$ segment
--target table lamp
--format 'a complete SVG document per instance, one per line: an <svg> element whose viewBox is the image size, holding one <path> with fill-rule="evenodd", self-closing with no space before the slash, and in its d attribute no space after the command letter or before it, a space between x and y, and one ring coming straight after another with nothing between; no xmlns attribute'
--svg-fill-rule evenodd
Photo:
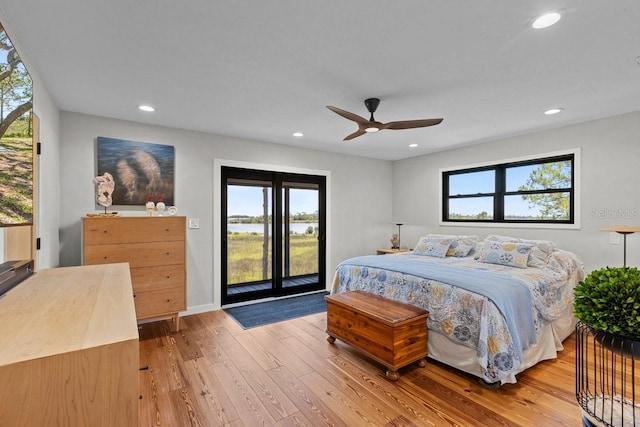
<svg viewBox="0 0 640 427"><path fill-rule="evenodd" d="M623 235L623 266L626 266L626 238L628 234L632 234L636 232L640 232L640 227L628 226L608 226L610 227L601 228L600 231L609 231L618 233Z"/></svg>
<svg viewBox="0 0 640 427"><path fill-rule="evenodd" d="M392 249L400 249L400 233L401 227L404 223L405 222L397 221L392 222L398 227L398 232L397 245L396 245L392 243Z"/></svg>

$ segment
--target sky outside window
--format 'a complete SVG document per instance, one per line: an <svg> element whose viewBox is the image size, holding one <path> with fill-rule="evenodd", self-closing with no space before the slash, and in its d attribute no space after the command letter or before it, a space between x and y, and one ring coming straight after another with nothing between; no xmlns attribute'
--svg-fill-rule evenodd
<svg viewBox="0 0 640 427"><path fill-rule="evenodd" d="M228 216L244 215L249 216L263 216L263 192L262 187L229 185L227 190L228 204ZM290 210L291 214L303 213L315 213L318 209L318 190L290 189ZM271 188L269 188L269 203L271 200ZM271 214L270 208L268 213Z"/></svg>

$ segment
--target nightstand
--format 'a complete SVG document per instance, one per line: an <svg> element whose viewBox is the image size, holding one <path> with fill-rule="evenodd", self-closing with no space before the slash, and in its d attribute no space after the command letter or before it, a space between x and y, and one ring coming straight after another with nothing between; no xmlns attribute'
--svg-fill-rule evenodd
<svg viewBox="0 0 640 427"><path fill-rule="evenodd" d="M388 248L384 248L382 249L377 249L377 255L391 254L398 253L407 252L411 250L410 248L404 248L394 249Z"/></svg>

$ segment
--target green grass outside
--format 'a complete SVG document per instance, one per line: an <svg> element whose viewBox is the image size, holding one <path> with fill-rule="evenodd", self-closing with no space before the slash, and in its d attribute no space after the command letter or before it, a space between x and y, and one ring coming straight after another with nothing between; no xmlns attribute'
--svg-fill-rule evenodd
<svg viewBox="0 0 640 427"><path fill-rule="evenodd" d="M234 232L227 235L227 267L229 285L269 279L271 278L271 240L268 241L267 272L267 277L263 277L263 246L264 242L263 235L251 233L242 233ZM294 276L318 273L318 240L314 235L304 234L291 234L290 239L290 269L289 276Z"/></svg>
<svg viewBox="0 0 640 427"><path fill-rule="evenodd" d="M33 200L33 152L32 137L3 137L0 141L0 224L32 222Z"/></svg>

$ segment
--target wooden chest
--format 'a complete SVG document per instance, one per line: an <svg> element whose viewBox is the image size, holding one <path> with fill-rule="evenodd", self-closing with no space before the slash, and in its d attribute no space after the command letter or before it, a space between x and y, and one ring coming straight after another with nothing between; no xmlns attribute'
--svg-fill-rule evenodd
<svg viewBox="0 0 640 427"><path fill-rule="evenodd" d="M362 291L349 292L326 296L327 306L327 339L331 344L338 338L362 351L373 359L387 367L386 375L389 379L398 380L398 369L416 361L422 366L426 364L427 348L427 324L428 312L423 309Z"/></svg>
<svg viewBox="0 0 640 427"><path fill-rule="evenodd" d="M173 330L179 330L178 312L186 310L186 218L182 216L146 217L83 217L83 265L129 262L133 288L137 320L171 317L173 321Z"/></svg>

